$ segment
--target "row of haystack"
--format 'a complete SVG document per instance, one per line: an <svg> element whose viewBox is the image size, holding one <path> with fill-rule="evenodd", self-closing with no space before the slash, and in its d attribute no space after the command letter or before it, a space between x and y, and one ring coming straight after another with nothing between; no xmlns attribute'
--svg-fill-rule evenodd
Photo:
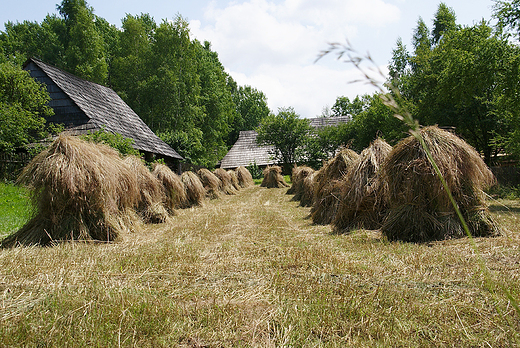
<svg viewBox="0 0 520 348"><path fill-rule="evenodd" d="M378 229L390 240L418 242L462 237L466 234L444 187L419 140L414 136L410 136L399 143L393 148L383 140L377 139L359 155L350 150L343 150L316 172L307 167L297 167L293 170L291 191L302 206L311 206L311 218L315 224L332 224L335 232L342 233L361 228ZM420 135L426 144L473 236L493 236L499 234L499 228L490 216L485 200L484 190L495 182L493 175L480 156L471 146L453 134L432 126L421 130Z"/></svg>
<svg viewBox="0 0 520 348"><path fill-rule="evenodd" d="M83 240L88 241L114 241L124 232L132 230L142 222L149 223L164 223L179 209L201 205L206 197L213 197L221 193L230 194L236 193L238 189L250 186L254 184L250 173L243 166L235 171L216 170L214 174L206 170L200 170L198 175L192 172L185 172L180 176L171 171L166 165L156 164L152 173L139 158L133 156L122 158L117 151L105 145L86 142L76 137L60 136L52 145L34 158L23 170L18 180L20 184L28 186L32 193L32 200L35 210L34 217L18 231L1 241L0 246L7 247L18 245L46 245L61 241Z"/></svg>

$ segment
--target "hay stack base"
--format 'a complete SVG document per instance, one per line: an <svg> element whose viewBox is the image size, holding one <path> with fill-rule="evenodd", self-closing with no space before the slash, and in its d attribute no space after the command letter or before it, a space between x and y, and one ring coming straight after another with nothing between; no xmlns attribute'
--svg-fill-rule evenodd
<svg viewBox="0 0 520 348"><path fill-rule="evenodd" d="M264 169L263 174L264 177L260 187L273 188L284 188L290 186L286 183L282 173L282 168L278 166L269 166Z"/></svg>
<svg viewBox="0 0 520 348"><path fill-rule="evenodd" d="M245 188L249 187L254 186L254 181L251 174L248 169L242 166L239 166L235 171L237 176L238 182L241 188Z"/></svg>
<svg viewBox="0 0 520 348"><path fill-rule="evenodd" d="M293 168L291 178L292 184L290 188L287 192L287 194L294 194L293 200L300 201L304 193L304 182L305 178L315 172L312 168L305 166L300 166Z"/></svg>
<svg viewBox="0 0 520 348"><path fill-rule="evenodd" d="M169 213L173 215L175 211L175 209L179 209L188 204L185 190L184 185L181 180L180 176L173 172L167 165L155 163L152 174L162 183L165 197L165 205L169 212Z"/></svg>
<svg viewBox="0 0 520 348"><path fill-rule="evenodd" d="M383 167L382 174L387 184L385 196L389 210L381 231L390 240L398 240L412 242L423 242L464 237L466 235L444 188L427 157L417 137L411 136L402 141L393 149ZM483 189L494 183L493 175L480 156L471 146L453 134L435 127L425 127L420 133L468 225L471 234L476 237L495 236L500 233L498 227L489 214L485 200Z"/></svg>
<svg viewBox="0 0 520 348"><path fill-rule="evenodd" d="M206 196L211 199L217 199L221 197L222 193L221 189L222 183L220 179L212 172L205 168L200 168L197 173L206 191Z"/></svg>
<svg viewBox="0 0 520 348"><path fill-rule="evenodd" d="M19 183L27 185L33 193L32 197L36 212L34 217L18 231L1 242L2 248L17 245L46 245L54 242L75 240L112 241L117 239L121 234L130 230L136 221L133 209L139 201L140 195L136 174L124 162L116 151L104 145L89 143L74 137L60 136L50 147L39 154L26 166L19 178Z"/></svg>
<svg viewBox="0 0 520 348"><path fill-rule="evenodd" d="M199 206L203 205L206 193L206 191L199 177L195 173L190 171L182 172L181 179L186 191L186 203L182 208L189 208L195 206Z"/></svg>
<svg viewBox="0 0 520 348"><path fill-rule="evenodd" d="M218 168L214 170L214 172L215 176L220 179L221 183L220 190L221 191L227 195L234 195L238 192L234 185L232 180L233 180L231 176L226 170L219 168Z"/></svg>

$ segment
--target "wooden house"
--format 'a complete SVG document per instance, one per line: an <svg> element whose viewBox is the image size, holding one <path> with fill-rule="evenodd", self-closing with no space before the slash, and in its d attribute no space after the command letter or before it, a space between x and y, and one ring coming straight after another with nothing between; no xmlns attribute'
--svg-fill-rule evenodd
<svg viewBox="0 0 520 348"><path fill-rule="evenodd" d="M256 131L240 131L238 140L220 162L220 167L224 169L234 169L240 166L248 166L255 163L260 167L264 167L269 165L278 164L272 157L270 153L275 148L272 146L260 146L256 143L257 133ZM350 116L343 116L339 117L324 117L309 119L310 125L315 128L319 129L328 126L336 126L339 124L348 122L350 120Z"/></svg>
<svg viewBox="0 0 520 348"><path fill-rule="evenodd" d="M144 122L119 96L116 92L109 88L80 78L32 57L24 65L24 69L28 71L33 78L45 84L50 95L51 99L49 106L53 108L55 115L46 120L56 124L63 124L67 133L73 135L79 135L97 131L103 128L107 131L119 134L134 141L133 147L143 153L148 160L154 157L164 159L169 166L178 171L180 167L180 161L184 159L179 154L156 135L152 131Z"/></svg>

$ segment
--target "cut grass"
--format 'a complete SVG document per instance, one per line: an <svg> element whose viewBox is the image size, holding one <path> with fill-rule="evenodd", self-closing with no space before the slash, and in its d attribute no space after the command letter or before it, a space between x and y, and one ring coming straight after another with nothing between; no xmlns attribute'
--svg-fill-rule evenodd
<svg viewBox="0 0 520 348"><path fill-rule="evenodd" d="M291 346L295 347L452 346L518 346L520 342L520 319L497 287L503 284L518 299L520 295L520 236L518 232L519 201L503 201L490 205L493 215L505 228L505 235L495 238L477 238L476 242L481 256L492 273L495 286L491 293L483 285L484 279L477 265L477 257L466 238L423 244L388 242L377 232L360 230L348 235L332 235L330 226L315 226L308 218L310 208L302 208L285 193L287 189L267 189L256 186L241 190L238 194L209 202L203 207L180 210L172 223L147 227L119 243L107 244L68 243L49 248L34 247L0 250L0 342L6 346L50 346L257 347Z"/></svg>

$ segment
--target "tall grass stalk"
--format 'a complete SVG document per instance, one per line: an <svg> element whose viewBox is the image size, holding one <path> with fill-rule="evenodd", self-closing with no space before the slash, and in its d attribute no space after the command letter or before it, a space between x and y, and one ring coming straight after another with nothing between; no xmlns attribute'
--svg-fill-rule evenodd
<svg viewBox="0 0 520 348"><path fill-rule="evenodd" d="M334 43L330 43L328 49L321 52L316 61L331 53L336 53L338 60L342 60L346 63L351 64L362 74L364 79L349 82L352 83L365 82L375 87L381 94L381 98L383 103L394 112L394 116L403 122L409 127L409 131L420 143L435 172L442 184L468 238L472 248L477 256L480 269L485 278L486 287L489 292L495 294L491 273L478 249L478 247L444 177L435 161L429 148L420 132L421 126L404 105L405 101L398 87L390 82L383 83L379 78L385 80L385 75L369 54L362 55L353 48L348 40L346 44ZM520 306L518 301L501 282L498 285L517 312L520 316ZM368 62L368 68L362 63ZM501 312L497 306L497 311Z"/></svg>

